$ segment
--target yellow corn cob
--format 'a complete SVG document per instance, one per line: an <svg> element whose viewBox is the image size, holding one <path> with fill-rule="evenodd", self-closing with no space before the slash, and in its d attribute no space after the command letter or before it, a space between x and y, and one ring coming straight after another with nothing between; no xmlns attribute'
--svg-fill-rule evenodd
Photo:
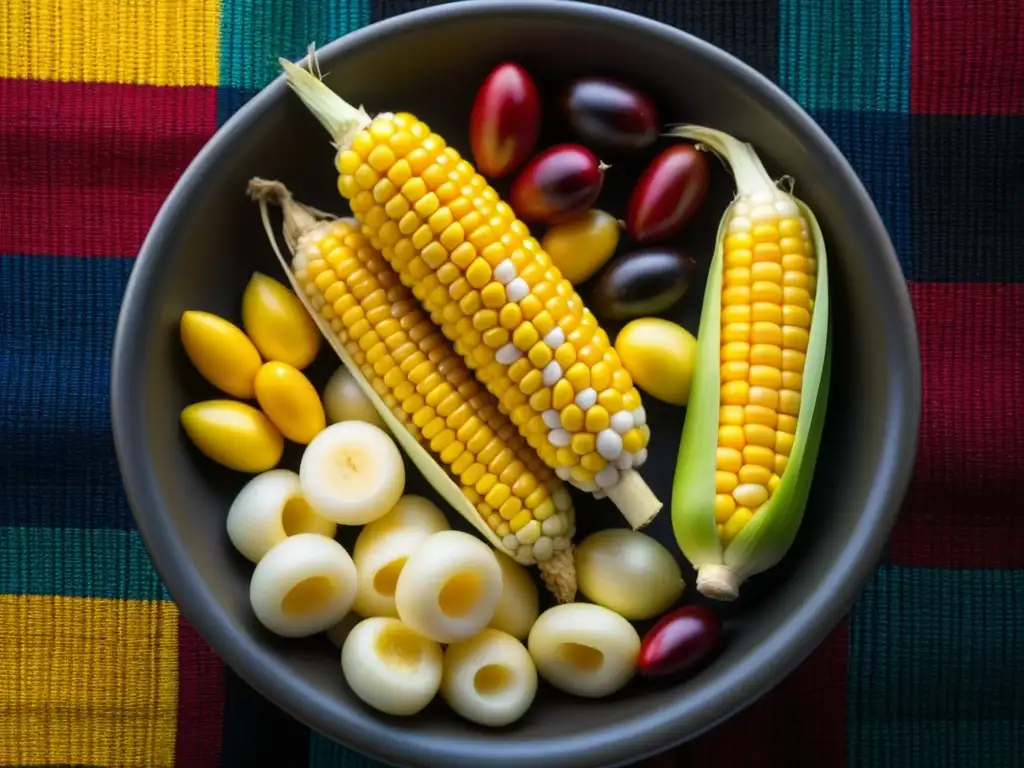
<svg viewBox="0 0 1024 768"><path fill-rule="evenodd" d="M719 434L716 461L715 516L719 534L725 543L730 543L775 491L787 464L796 431L804 366L816 285L816 263L807 225L794 202L788 199L770 200L740 200L731 207L723 248L723 286L721 298L721 349Z"/></svg>
<svg viewBox="0 0 1024 768"><path fill-rule="evenodd" d="M371 246L353 219L332 219L296 202L282 184L256 179L249 183L251 195L283 206L286 238L293 253L292 272L314 309L327 321L369 383L400 422L447 470L509 555L525 565L540 563L542 574L560 600L570 599L576 587L570 546L576 523L571 498L563 485L525 441L415 301L387 263Z"/></svg>
<svg viewBox="0 0 1024 768"><path fill-rule="evenodd" d="M337 145L338 188L362 226L362 230L413 293L509 418L549 467L577 488L602 495L607 493L634 527L646 526L662 506L634 469L646 460L650 432L640 396L604 330L516 214L460 154L411 113L381 114L372 120L361 110L354 110L307 71L282 60L290 85L330 132Z"/></svg>

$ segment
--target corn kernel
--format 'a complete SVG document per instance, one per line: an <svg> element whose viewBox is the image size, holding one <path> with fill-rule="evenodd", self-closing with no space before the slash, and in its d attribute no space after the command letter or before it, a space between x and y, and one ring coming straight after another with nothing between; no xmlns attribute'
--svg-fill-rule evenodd
<svg viewBox="0 0 1024 768"><path fill-rule="evenodd" d="M723 327L736 323L749 323L751 320L751 307L742 305L734 305L730 306L723 306L721 313L721 322Z"/></svg>
<svg viewBox="0 0 1024 768"><path fill-rule="evenodd" d="M779 263L781 260L781 251L779 247L776 243L768 242L760 242L753 246L752 252L753 262L770 262Z"/></svg>
<svg viewBox="0 0 1024 768"><path fill-rule="evenodd" d="M586 411L585 422L585 426L587 431L595 435L602 430L608 427L610 422L609 411L601 405L595 405Z"/></svg>
<svg viewBox="0 0 1024 768"><path fill-rule="evenodd" d="M481 291L481 299L484 306L496 310L502 308L506 303L506 299L504 287L499 282L489 282Z"/></svg>
<svg viewBox="0 0 1024 768"><path fill-rule="evenodd" d="M743 427L734 425L721 425L719 428L719 434L718 443L720 446L737 449L742 449L746 444L746 440Z"/></svg>
<svg viewBox="0 0 1024 768"><path fill-rule="evenodd" d="M726 523L722 526L721 537L726 544L730 543L743 529L750 521L754 517L750 509L743 507L738 507Z"/></svg>
<svg viewBox="0 0 1024 768"><path fill-rule="evenodd" d="M803 371L806 359L805 352L794 349L784 349L781 354L782 360L781 368L785 371L795 372L799 373Z"/></svg>
<svg viewBox="0 0 1024 768"><path fill-rule="evenodd" d="M780 431L795 435L797 422L797 417L793 415L780 414L778 417L777 428Z"/></svg>
<svg viewBox="0 0 1024 768"><path fill-rule="evenodd" d="M809 293L805 288L787 286L783 288L783 300L784 304L802 307L810 312L811 306L811 298Z"/></svg>
<svg viewBox="0 0 1024 768"><path fill-rule="evenodd" d="M756 302L763 302L781 304L783 296L782 288L779 284L765 281L753 283L750 290L751 301Z"/></svg>
<svg viewBox="0 0 1024 768"><path fill-rule="evenodd" d="M774 428L777 422L776 410L757 405L746 405L744 411L744 423L750 424L763 425L767 427Z"/></svg>
<svg viewBox="0 0 1024 768"><path fill-rule="evenodd" d="M519 383L520 391L527 395L531 395L538 391L542 385L542 373L538 370L531 370L523 376Z"/></svg>
<svg viewBox="0 0 1024 768"><path fill-rule="evenodd" d="M563 428L570 432L576 432L583 428L584 416L581 408L575 404L571 404L562 409L561 414L561 423Z"/></svg>
<svg viewBox="0 0 1024 768"><path fill-rule="evenodd" d="M726 252L734 250L748 249L752 247L754 243L753 237L747 233L734 233L726 236L723 246Z"/></svg>
<svg viewBox="0 0 1024 768"><path fill-rule="evenodd" d="M538 368L543 368L551 361L553 354L550 348L542 342L538 342L529 349L528 358L533 365Z"/></svg>
<svg viewBox="0 0 1024 768"><path fill-rule="evenodd" d="M773 389L778 389L781 385L781 372L778 368L762 365L752 365L749 370L749 381L752 386L758 386Z"/></svg>
<svg viewBox="0 0 1024 768"><path fill-rule="evenodd" d="M539 335L537 330L531 322L523 322L517 327L512 336L513 343L522 351L526 351L539 341Z"/></svg>
<svg viewBox="0 0 1024 768"><path fill-rule="evenodd" d="M800 271L786 271L783 275L783 286L796 287L806 289L809 293L813 290L812 285L812 279L806 272Z"/></svg>
<svg viewBox="0 0 1024 768"><path fill-rule="evenodd" d="M623 393L622 409L633 411L642 404L639 392L635 387L632 387Z"/></svg>
<svg viewBox="0 0 1024 768"><path fill-rule="evenodd" d="M777 346L782 346L782 334L780 326L773 322L756 322L752 324L751 337L752 342L756 344L773 344Z"/></svg>
<svg viewBox="0 0 1024 768"><path fill-rule="evenodd" d="M749 268L753 262L753 257L751 249L737 249L737 250L726 252L724 256L724 266L727 268Z"/></svg>
<svg viewBox="0 0 1024 768"><path fill-rule="evenodd" d="M477 257L469 266L466 272L466 278L470 285L477 289L481 289L488 285L491 278L491 269L489 264L483 258Z"/></svg>
<svg viewBox="0 0 1024 768"><path fill-rule="evenodd" d="M738 483L736 475L730 472L720 471L715 471L715 484L717 493L730 493L737 487Z"/></svg>
<svg viewBox="0 0 1024 768"><path fill-rule="evenodd" d="M809 339L808 331L804 328L791 325L786 325L781 328L782 344L785 348L802 351L806 351Z"/></svg>
<svg viewBox="0 0 1024 768"><path fill-rule="evenodd" d="M778 403L778 391L774 389L758 386L750 387L749 400L749 404L763 407L773 410L777 409Z"/></svg>
<svg viewBox="0 0 1024 768"><path fill-rule="evenodd" d="M616 413L624 408L624 396L618 389L606 389L598 393L598 406L606 410L608 414Z"/></svg>
<svg viewBox="0 0 1024 768"><path fill-rule="evenodd" d="M775 430L762 424L753 424L749 423L744 425L744 430L746 441L748 445L755 445L764 446L768 448L774 448L775 442Z"/></svg>
<svg viewBox="0 0 1024 768"><path fill-rule="evenodd" d="M502 327L511 332L517 328L522 320L522 312L517 304L511 303L506 303L499 313L499 321Z"/></svg>
<svg viewBox="0 0 1024 768"><path fill-rule="evenodd" d="M557 466L564 467L571 467L576 465L579 461L579 455L569 447L562 447L557 449L556 456Z"/></svg>
<svg viewBox="0 0 1024 768"><path fill-rule="evenodd" d="M753 264L750 270L750 277L752 283L766 282L780 284L782 280L783 270L779 263L767 261L760 261Z"/></svg>
<svg viewBox="0 0 1024 768"><path fill-rule="evenodd" d="M724 271L724 284L726 287L733 286L738 286L749 285L751 281L751 270L746 267L733 267Z"/></svg>
<svg viewBox="0 0 1024 768"><path fill-rule="evenodd" d="M371 190L376 184L379 181L380 177L376 170L370 166L364 164L359 167L353 175L355 181L362 190Z"/></svg>
<svg viewBox="0 0 1024 768"><path fill-rule="evenodd" d="M773 494L777 489L780 481L780 477L776 474L772 473L768 482L767 487L769 494Z"/></svg>
<svg viewBox="0 0 1024 768"><path fill-rule="evenodd" d="M751 290L749 286L744 285L742 286L732 286L724 288L722 292L722 306L725 307L736 305L746 305L750 304L751 298Z"/></svg>
<svg viewBox="0 0 1024 768"><path fill-rule="evenodd" d="M779 402L778 409L780 413L795 416L799 414L800 403L801 399L800 393L790 390L781 390L779 393Z"/></svg>
<svg viewBox="0 0 1024 768"><path fill-rule="evenodd" d="M744 484L737 487L731 492L739 507L740 506L755 510L768 499L768 493L766 487L758 484Z"/></svg>
<svg viewBox="0 0 1024 768"><path fill-rule="evenodd" d="M749 372L749 363L733 361L721 364L721 370L720 374L722 382L728 382L747 379Z"/></svg>
<svg viewBox="0 0 1024 768"><path fill-rule="evenodd" d="M730 342L725 344L722 348L721 356L723 361L747 361L750 354L750 345L745 342Z"/></svg>
<svg viewBox="0 0 1024 768"><path fill-rule="evenodd" d="M645 447L647 441L642 430L637 427L628 431L623 437L623 450L631 453L635 453Z"/></svg>
<svg viewBox="0 0 1024 768"><path fill-rule="evenodd" d="M585 469L596 474L602 471L607 465L607 461L599 454L594 451L583 456L580 461L580 465Z"/></svg>
<svg viewBox="0 0 1024 768"><path fill-rule="evenodd" d="M736 507L735 501L731 495L726 493L722 494L717 494L715 498L715 517L716 523L723 524L731 517Z"/></svg>
<svg viewBox="0 0 1024 768"><path fill-rule="evenodd" d="M560 410L566 406L574 400L575 396L573 385L565 378L558 380L553 388L551 406L555 409Z"/></svg>
<svg viewBox="0 0 1024 768"><path fill-rule="evenodd" d="M726 405L735 405L739 406L746 405L749 399L749 392L750 384L745 380L732 380L726 382L721 389L721 402Z"/></svg>
<svg viewBox="0 0 1024 768"><path fill-rule="evenodd" d="M789 456L791 452L794 439L794 434L787 432L780 431L776 433L775 451L778 454Z"/></svg>
<svg viewBox="0 0 1024 768"><path fill-rule="evenodd" d="M724 447L719 447L716 451L716 469L734 473L738 471L742 465L742 455L738 450Z"/></svg>
<svg viewBox="0 0 1024 768"><path fill-rule="evenodd" d="M745 321L740 323L731 323L722 327L722 341L727 343L734 342L741 342L748 343L750 338L750 325Z"/></svg>
<svg viewBox="0 0 1024 768"><path fill-rule="evenodd" d="M744 423L744 410L743 406L735 405L725 405L720 407L719 422L720 425L734 425L742 427Z"/></svg>
<svg viewBox="0 0 1024 768"><path fill-rule="evenodd" d="M590 374L589 369L583 362L577 362L566 371L563 378L578 392L583 390L590 386Z"/></svg>
<svg viewBox="0 0 1024 768"><path fill-rule="evenodd" d="M596 439L593 433L580 432L573 435L571 442L572 450L580 456L584 456L595 451L596 447Z"/></svg>
<svg viewBox="0 0 1024 768"><path fill-rule="evenodd" d="M775 474L781 476L784 472L788 464L788 457L780 454L775 456L774 467Z"/></svg>
<svg viewBox="0 0 1024 768"><path fill-rule="evenodd" d="M742 449L743 456L745 464L753 464L772 469L775 463L775 454L773 450L764 446L752 445L748 445Z"/></svg>
<svg viewBox="0 0 1024 768"><path fill-rule="evenodd" d="M575 348L571 343L565 342L559 346L554 355L556 362L558 362L563 371L567 370L573 365L576 360L576 352Z"/></svg>
<svg viewBox="0 0 1024 768"><path fill-rule="evenodd" d="M510 530L514 533L516 533L533 520L533 516L529 510L522 510L509 521Z"/></svg>
<svg viewBox="0 0 1024 768"><path fill-rule="evenodd" d="M593 482L594 476L593 472L579 465L573 467L570 475L573 480L578 483L588 483Z"/></svg>
<svg viewBox="0 0 1024 768"><path fill-rule="evenodd" d="M738 479L741 484L752 484L766 486L769 481L771 474L770 470L762 466L754 465L744 465L738 472Z"/></svg>
<svg viewBox="0 0 1024 768"><path fill-rule="evenodd" d="M551 407L551 396L552 390L549 388L543 388L532 395L529 400L530 405L536 412L543 412Z"/></svg>

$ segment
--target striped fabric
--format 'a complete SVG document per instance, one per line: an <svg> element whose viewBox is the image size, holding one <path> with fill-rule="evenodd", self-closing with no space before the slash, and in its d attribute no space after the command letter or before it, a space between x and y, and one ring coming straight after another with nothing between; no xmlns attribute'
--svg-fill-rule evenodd
<svg viewBox="0 0 1024 768"><path fill-rule="evenodd" d="M226 119L274 76L277 55L300 56L309 41L326 41L376 20L429 4L402 0L6 0L0 9L0 555L0 765L377 768L378 764L310 732L251 691L182 620L145 555L121 490L109 428L108 369L117 309L135 255L156 211L187 163ZM1012 0L605 0L695 33L731 51L776 81L806 107L845 152L872 194L900 253L917 314L924 366L924 415L915 477L886 558L848 617L798 671L743 714L651 765L787 766L1004 767L1024 765L1024 318L1024 2Z"/></svg>

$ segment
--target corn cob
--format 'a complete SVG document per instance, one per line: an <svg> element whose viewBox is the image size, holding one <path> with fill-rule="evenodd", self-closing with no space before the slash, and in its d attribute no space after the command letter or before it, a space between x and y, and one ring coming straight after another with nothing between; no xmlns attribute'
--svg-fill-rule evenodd
<svg viewBox="0 0 1024 768"><path fill-rule="evenodd" d="M640 395L602 328L526 227L473 166L421 121L409 113L381 114L372 120L362 109L353 109L308 71L281 59L289 85L328 130L337 147L338 188L370 239L427 311L527 441L560 478L585 491L609 496L635 529L647 525L662 506L635 470L646 460L650 433Z"/></svg>
<svg viewBox="0 0 1024 768"><path fill-rule="evenodd" d="M681 548L698 570L698 590L718 599L734 599L743 580L776 564L790 547L802 518L821 434L829 378L827 265L821 234L811 211L792 195L776 187L752 148L721 132L697 126L675 128L670 135L697 140L721 156L733 169L738 194L722 219L702 312L694 381L681 443L673 499L673 523Z"/></svg>
<svg viewBox="0 0 1024 768"><path fill-rule="evenodd" d="M359 371L394 419L442 464L472 508L470 521L498 548L525 565L539 563L543 577L560 601L572 601L576 592L571 543L576 528L571 498L560 480L540 460L466 366L352 219L337 219L296 202L282 183L255 179L249 185L250 195L264 203L273 202L282 206L285 238L293 256L288 273L305 305L319 316L318 325L339 340Z"/></svg>

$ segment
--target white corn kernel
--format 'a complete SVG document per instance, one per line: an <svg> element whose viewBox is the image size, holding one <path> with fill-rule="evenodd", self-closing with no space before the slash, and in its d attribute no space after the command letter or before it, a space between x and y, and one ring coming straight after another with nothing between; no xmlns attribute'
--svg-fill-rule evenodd
<svg viewBox="0 0 1024 768"><path fill-rule="evenodd" d="M512 281L517 275L514 264L508 258L500 263L494 268L493 275L496 280L505 286Z"/></svg>
<svg viewBox="0 0 1024 768"><path fill-rule="evenodd" d="M572 505L571 498L568 492L565 488L557 488L551 495L552 500L557 510L563 512L571 508Z"/></svg>
<svg viewBox="0 0 1024 768"><path fill-rule="evenodd" d="M519 545L519 540L516 535L512 534L508 534L502 538L502 543L504 547L508 550L512 551L516 550Z"/></svg>
<svg viewBox="0 0 1024 768"><path fill-rule="evenodd" d="M529 285L520 277L515 277L506 287L506 296L509 301L517 303L521 301L529 294Z"/></svg>
<svg viewBox="0 0 1024 768"><path fill-rule="evenodd" d="M552 387L561 379L563 371L561 367L557 361L552 361L544 367L542 380L543 386Z"/></svg>
<svg viewBox="0 0 1024 768"><path fill-rule="evenodd" d="M648 450L644 448L634 454L633 467L637 468L645 463L648 457Z"/></svg>
<svg viewBox="0 0 1024 768"><path fill-rule="evenodd" d="M542 413L542 419L550 431L557 428L561 425L560 411L553 409L548 409Z"/></svg>
<svg viewBox="0 0 1024 768"><path fill-rule="evenodd" d="M644 406L640 406L633 410L632 413L633 420L636 427L643 427L646 423L646 412Z"/></svg>
<svg viewBox="0 0 1024 768"><path fill-rule="evenodd" d="M561 428L557 428L551 430L548 434L548 439L551 445L558 447L565 447L569 445L571 441L571 436L569 432Z"/></svg>
<svg viewBox="0 0 1024 768"><path fill-rule="evenodd" d="M634 422L632 412L626 411L619 411L612 415L610 421L610 428L619 434L623 435L630 431L634 426Z"/></svg>
<svg viewBox="0 0 1024 768"><path fill-rule="evenodd" d="M742 216L738 216L730 220L728 227L728 233L745 233L750 231L751 227L751 220Z"/></svg>
<svg viewBox="0 0 1024 768"><path fill-rule="evenodd" d="M565 333L561 327L556 327L543 337L546 345L555 350L565 343Z"/></svg>
<svg viewBox="0 0 1024 768"><path fill-rule="evenodd" d="M609 464L595 476L595 481L600 488L609 488L615 485L619 480L619 470L613 465Z"/></svg>
<svg viewBox="0 0 1024 768"><path fill-rule="evenodd" d="M779 215L785 217L793 217L799 215L799 210L796 204L790 199L783 199L776 201L774 206Z"/></svg>
<svg viewBox="0 0 1024 768"><path fill-rule="evenodd" d="M588 387L580 392L575 399L575 404L584 411L596 404L598 395L596 391L592 388Z"/></svg>
<svg viewBox="0 0 1024 768"><path fill-rule="evenodd" d="M518 360L522 355L521 351L511 342L499 348L495 356L495 360L499 363L505 365L510 365Z"/></svg>
<svg viewBox="0 0 1024 768"><path fill-rule="evenodd" d="M623 441L622 436L612 429L604 429L597 435L596 445L598 453L604 458L609 461L615 461L622 451L623 445Z"/></svg>

